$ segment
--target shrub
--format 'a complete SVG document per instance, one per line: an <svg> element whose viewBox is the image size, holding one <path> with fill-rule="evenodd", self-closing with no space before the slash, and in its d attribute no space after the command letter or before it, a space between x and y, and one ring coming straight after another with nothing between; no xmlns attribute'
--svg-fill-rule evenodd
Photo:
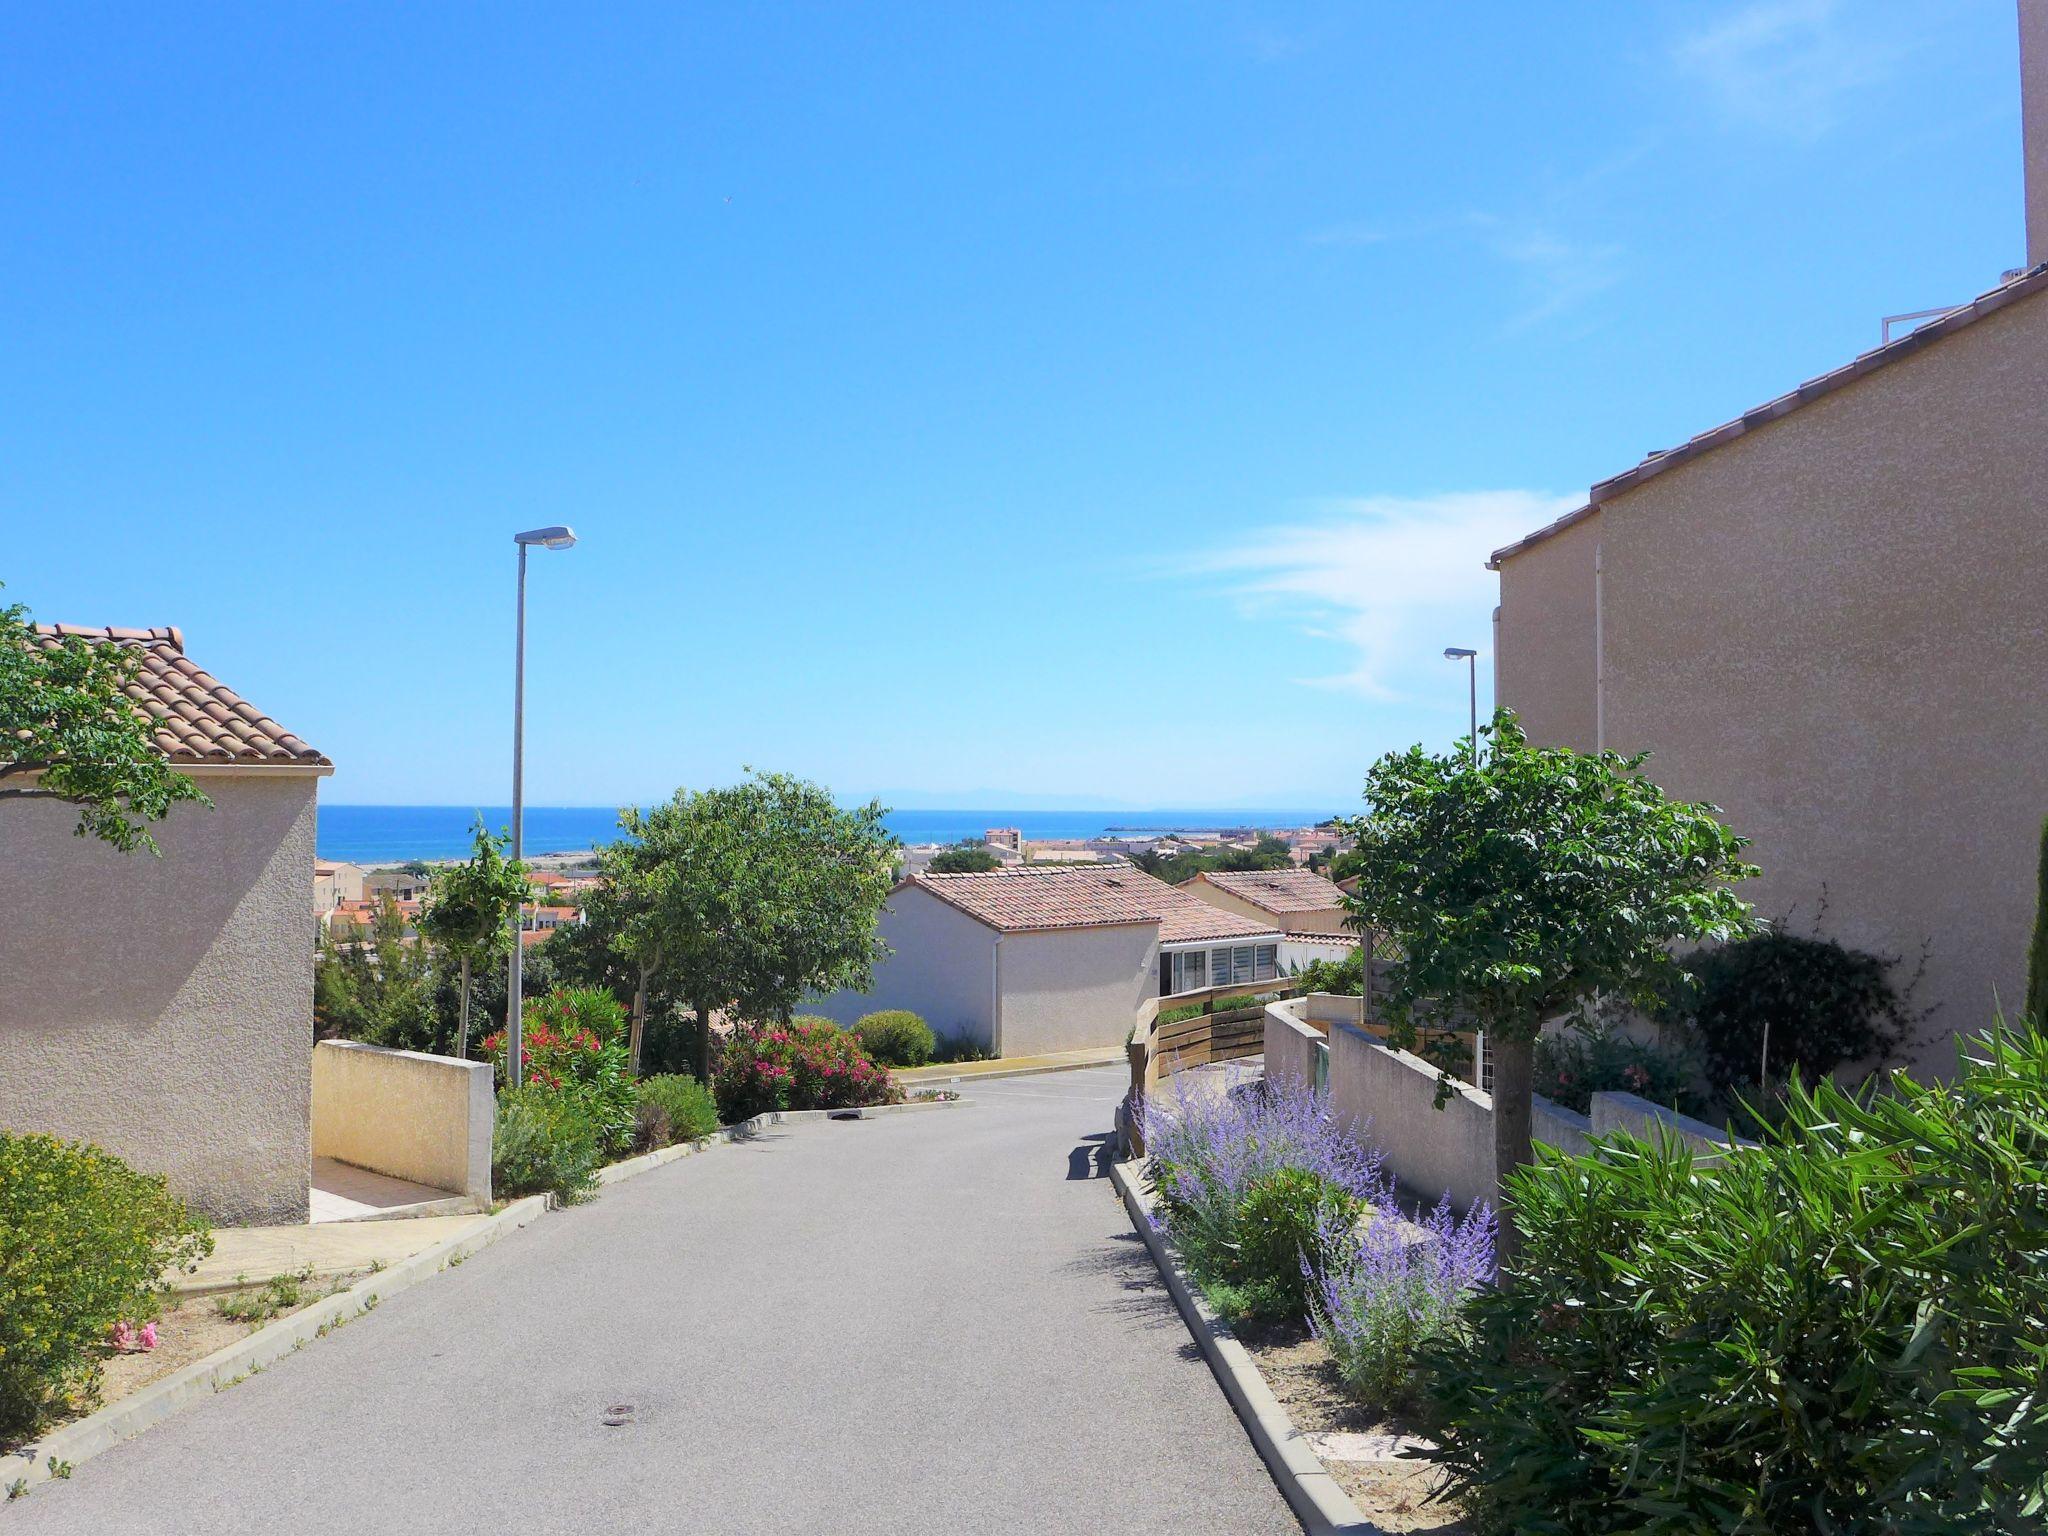
<svg viewBox="0 0 2048 1536"><path fill-rule="evenodd" d="M1276 992L1259 994L1243 994L1202 1003L1189 1004L1161 1011L1154 1022L1161 1025L1188 1020L1209 1013L1221 1013L1264 1004L1280 995Z"/></svg>
<svg viewBox="0 0 2048 1536"><path fill-rule="evenodd" d="M950 1063L998 1060L998 1053L990 1046L972 1037L964 1032L936 1037L931 1059L935 1063Z"/></svg>
<svg viewBox="0 0 2048 1536"><path fill-rule="evenodd" d="M659 1075L643 1079L637 1085L637 1124L636 1145L642 1150L650 1150L679 1142L701 1140L711 1135L720 1125L714 1097L696 1078L680 1075Z"/></svg>
<svg viewBox="0 0 2048 1536"><path fill-rule="evenodd" d="M865 1015L854 1024L851 1032L875 1061L889 1067L916 1067L931 1062L937 1043L933 1031L918 1014L904 1010L886 1010Z"/></svg>
<svg viewBox="0 0 2048 1536"><path fill-rule="evenodd" d="M1854 1095L1829 1082L1790 1090L1787 1127L1704 1168L1682 1147L1611 1138L1583 1158L1546 1157L1513 1178L1512 1199L1527 1240L1509 1286L1477 1294L1466 1310L1472 1333L1428 1353L1443 1420L1436 1433L1455 1488L1517 1529L1568 1532L2007 1532L2038 1529L2038 1502L2048 1495L2048 1417L2038 1398L2048 1315L2048 1038L2033 1026L1980 1042L1952 1084L1922 1085L1895 1073L1883 1095Z"/></svg>
<svg viewBox="0 0 2048 1536"><path fill-rule="evenodd" d="M1308 1308L1307 1277L1325 1262L1324 1242L1345 1242L1365 1209L1365 1201L1321 1175L1304 1168L1287 1167L1254 1178L1235 1212L1236 1240L1213 1292L1227 1315L1243 1319L1273 1322L1303 1319Z"/></svg>
<svg viewBox="0 0 2048 1536"><path fill-rule="evenodd" d="M632 1145L636 1134L637 1107L634 1083L629 1071L626 1045L619 1035L624 1016L615 999L602 989L565 989L536 1000L533 1013L522 1020L522 1050L525 1060L525 1085L560 1091L578 1101L597 1132L602 1153L617 1154ZM494 1065L501 1086L506 1081L507 1032L498 1030L483 1041L485 1055Z"/></svg>
<svg viewBox="0 0 2048 1536"><path fill-rule="evenodd" d="M1418 1356L1424 1348L1461 1336L1464 1304L1475 1289L1492 1281L1496 1221L1490 1207L1479 1205L1463 1219L1454 1217L1447 1198L1412 1227L1389 1211L1378 1211L1364 1228L1325 1226L1314 1245L1320 1261L1309 1273L1309 1320L1315 1336L1325 1344L1347 1389L1364 1403L1382 1410L1397 1407L1416 1396Z"/></svg>
<svg viewBox="0 0 2048 1536"><path fill-rule="evenodd" d="M1691 1115L1701 1113L1707 1105L1694 1087L1697 1071L1687 1054L1635 1040L1613 1027L1579 1027L1538 1041L1534 1054L1533 1078L1535 1091L1578 1113L1588 1113L1593 1092L1623 1090Z"/></svg>
<svg viewBox="0 0 2048 1536"><path fill-rule="evenodd" d="M1165 1222L1191 1272L1226 1315L1272 1318L1301 1298L1301 1244L1313 1230L1316 1213L1326 1204L1355 1213L1386 1197L1380 1157L1340 1130L1310 1086L1296 1083L1237 1085L1218 1095L1176 1078L1172 1093L1145 1101L1144 1134L1151 1161L1150 1178ZM1288 1272L1277 1291L1259 1280L1272 1278L1277 1254L1284 1254ZM1248 1237L1264 1248L1258 1259L1246 1259Z"/></svg>
<svg viewBox="0 0 2048 1536"><path fill-rule="evenodd" d="M89 1400L98 1392L99 1348L117 1321L154 1316L162 1295L162 1277L168 1269L193 1264L213 1250L208 1228L168 1192L164 1178L138 1172L100 1148L43 1135L0 1133L0 1437L33 1432L49 1413L75 1398Z"/></svg>
<svg viewBox="0 0 2048 1536"><path fill-rule="evenodd" d="M1001 860L985 843L968 841L943 849L933 856L927 867L931 874L948 874L988 872L1001 868Z"/></svg>
<svg viewBox="0 0 2048 1536"><path fill-rule="evenodd" d="M1895 960L1847 948L1831 940L1773 932L1687 956L1670 1015L1691 1022L1698 1032L1707 1079L1718 1088L1746 1093L1796 1072L1810 1083L1846 1064L1881 1063L1909 1040L1916 1020L1890 977Z"/></svg>
<svg viewBox="0 0 2048 1536"><path fill-rule="evenodd" d="M853 1036L826 1019L800 1016L785 1024L748 1026L735 1030L726 1042L714 1084L721 1120L731 1124L769 1111L846 1108L901 1101L902 1091L888 1071L873 1061Z"/></svg>
<svg viewBox="0 0 2048 1536"><path fill-rule="evenodd" d="M599 1133L582 1099L573 1093L540 1085L499 1092L493 1140L493 1193L511 1197L547 1193L566 1205L579 1202L595 1191L602 1152Z"/></svg>

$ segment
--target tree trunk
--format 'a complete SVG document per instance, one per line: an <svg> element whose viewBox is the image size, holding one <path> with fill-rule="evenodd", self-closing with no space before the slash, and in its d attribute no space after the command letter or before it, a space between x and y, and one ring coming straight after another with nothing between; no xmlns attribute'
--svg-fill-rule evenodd
<svg viewBox="0 0 2048 1536"><path fill-rule="evenodd" d="M467 1060L469 1023L470 981L471 961L466 953L460 960L460 991L458 1059Z"/></svg>
<svg viewBox="0 0 2048 1536"><path fill-rule="evenodd" d="M1500 1040L1489 1030L1486 1043L1493 1060L1492 1100L1499 1225L1498 1255L1504 1271L1520 1249L1520 1236L1515 1227L1508 1192L1509 1175L1517 1168L1533 1161L1531 1126L1532 1111L1533 1039Z"/></svg>
<svg viewBox="0 0 2048 1536"><path fill-rule="evenodd" d="M633 1006L629 1047L629 1067L631 1075L637 1078L641 1072L648 974L648 967L641 965L638 971L638 977Z"/></svg>
<svg viewBox="0 0 2048 1536"><path fill-rule="evenodd" d="M708 1089L712 1082L712 1058L710 1016L711 1008L699 1003L695 1009L698 1032L696 1070L699 1078Z"/></svg>

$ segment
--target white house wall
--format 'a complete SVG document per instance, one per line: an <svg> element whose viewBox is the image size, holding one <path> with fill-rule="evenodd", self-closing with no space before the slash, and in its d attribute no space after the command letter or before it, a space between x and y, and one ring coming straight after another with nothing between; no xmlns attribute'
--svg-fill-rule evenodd
<svg viewBox="0 0 2048 1536"><path fill-rule="evenodd" d="M879 932L893 953L876 964L873 988L863 993L843 990L806 1004L807 1010L848 1026L867 1013L882 1009L909 1009L924 1018L939 1036L965 1036L986 1048L995 1049L995 932L914 884L894 893L880 919Z"/></svg>
<svg viewBox="0 0 2048 1536"><path fill-rule="evenodd" d="M77 811L54 802L11 801L0 810L0 1128L87 1140L170 1182L171 1189L219 1223L304 1221L310 1177L315 776L239 772L200 780L215 806L180 805L155 831L163 857L123 853L71 834Z"/></svg>
<svg viewBox="0 0 2048 1536"><path fill-rule="evenodd" d="M1121 1044L1129 1037L1139 1003L1157 994L1158 926L1150 923L1004 934L998 962L1002 1001L1000 1044L1003 1055L1010 1057Z"/></svg>

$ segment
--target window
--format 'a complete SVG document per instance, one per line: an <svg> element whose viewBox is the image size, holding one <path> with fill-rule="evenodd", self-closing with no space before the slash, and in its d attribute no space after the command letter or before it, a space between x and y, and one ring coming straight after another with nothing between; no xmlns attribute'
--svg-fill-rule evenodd
<svg viewBox="0 0 2048 1536"><path fill-rule="evenodd" d="M1202 990L1206 984L1206 954L1201 951L1184 952L1162 957L1163 967L1170 962L1169 992L1176 994Z"/></svg>
<svg viewBox="0 0 2048 1536"><path fill-rule="evenodd" d="M1233 965L1231 976L1231 985L1248 984L1253 978L1253 968L1254 952L1252 946L1237 946L1233 952Z"/></svg>
<svg viewBox="0 0 2048 1536"><path fill-rule="evenodd" d="M1226 947L1213 950L1210 954L1210 973L1213 979L1212 985L1220 987L1229 985L1231 980L1231 950Z"/></svg>
<svg viewBox="0 0 2048 1536"><path fill-rule="evenodd" d="M1277 975L1277 944L1264 944L1256 946L1254 966L1254 978L1260 981L1273 980Z"/></svg>

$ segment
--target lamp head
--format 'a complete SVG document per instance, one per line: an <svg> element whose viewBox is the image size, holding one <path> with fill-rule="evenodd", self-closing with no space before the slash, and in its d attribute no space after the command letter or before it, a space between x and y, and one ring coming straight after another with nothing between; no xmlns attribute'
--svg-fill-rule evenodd
<svg viewBox="0 0 2048 1536"><path fill-rule="evenodd" d="M1454 647L1447 647L1443 653L1446 659L1458 660L1463 659L1470 659L1476 657L1476 650L1470 648Z"/></svg>
<svg viewBox="0 0 2048 1536"><path fill-rule="evenodd" d="M553 550L567 549L577 543L577 537L572 528L560 525L555 525L515 534L515 543L524 546L537 545Z"/></svg>

